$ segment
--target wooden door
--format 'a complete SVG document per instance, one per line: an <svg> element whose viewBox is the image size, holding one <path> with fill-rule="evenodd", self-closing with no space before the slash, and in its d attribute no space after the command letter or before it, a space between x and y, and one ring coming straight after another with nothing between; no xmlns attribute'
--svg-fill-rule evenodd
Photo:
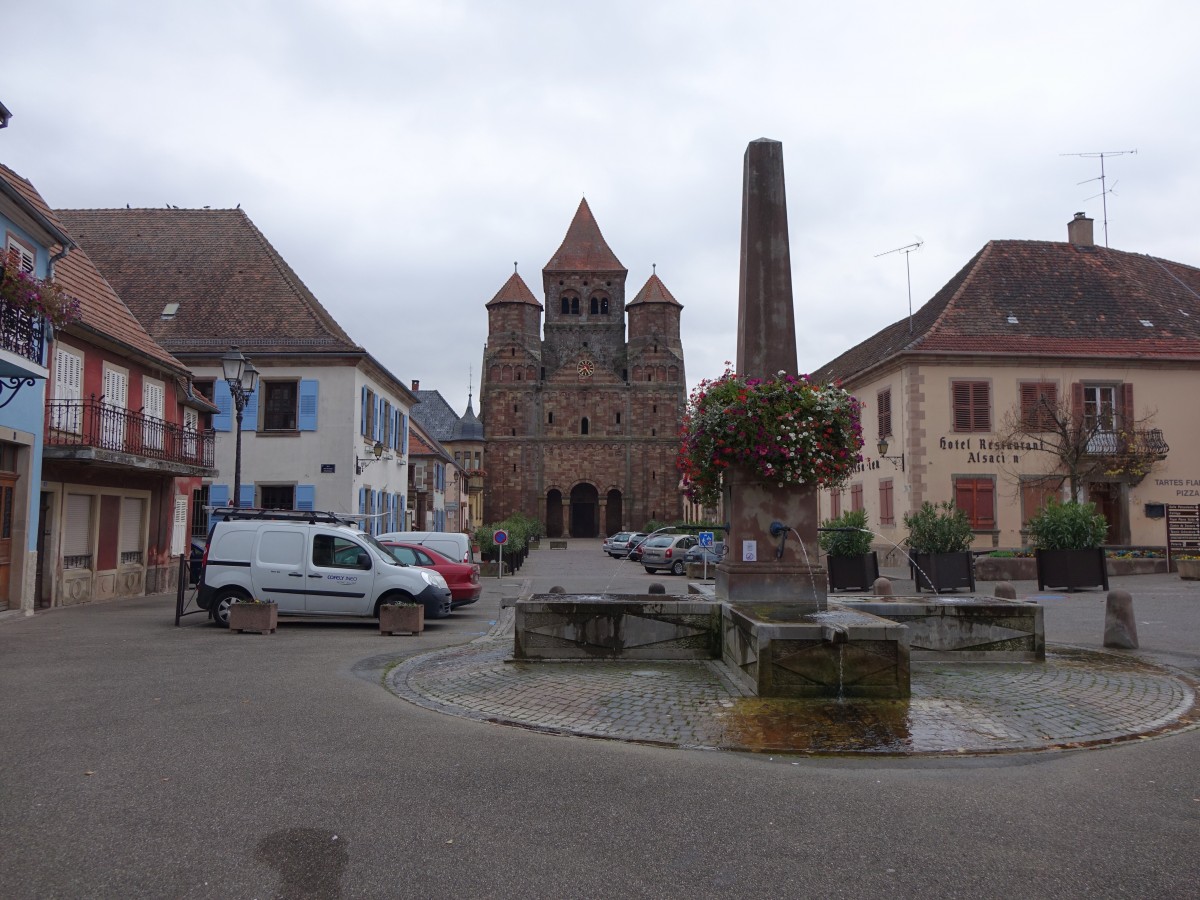
<svg viewBox="0 0 1200 900"><path fill-rule="evenodd" d="M9 609L10 579L12 556L13 507L16 476L8 473L0 473L0 609Z"/></svg>

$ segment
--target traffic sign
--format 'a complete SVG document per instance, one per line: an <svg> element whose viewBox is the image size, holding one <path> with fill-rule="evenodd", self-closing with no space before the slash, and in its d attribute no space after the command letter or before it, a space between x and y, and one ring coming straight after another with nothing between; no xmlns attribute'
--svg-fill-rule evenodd
<svg viewBox="0 0 1200 900"><path fill-rule="evenodd" d="M698 537L699 545L703 547L712 547L714 544L714 532L708 531L703 531L698 533Z"/></svg>
<svg viewBox="0 0 1200 900"><path fill-rule="evenodd" d="M502 545L508 541L508 533L504 530L495 530L493 537L494 542L498 545Z"/></svg>

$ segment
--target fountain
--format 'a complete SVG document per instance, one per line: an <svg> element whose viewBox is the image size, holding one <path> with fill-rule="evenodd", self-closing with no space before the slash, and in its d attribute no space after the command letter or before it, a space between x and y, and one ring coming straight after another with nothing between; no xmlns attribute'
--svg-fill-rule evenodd
<svg viewBox="0 0 1200 900"><path fill-rule="evenodd" d="M905 598L874 595L828 602L825 570L808 557L807 546L816 546L818 520L817 487L812 484L778 485L765 482L749 469L730 467L723 480L728 555L717 565L715 586L691 585L692 595L675 599L661 595L538 595L515 604L514 660L599 659L679 660L720 658L746 689L761 697L827 698L908 698L912 655L966 661L1045 658L1040 606L985 598ZM738 327L737 372L754 377L796 372L797 361L781 143L761 138L749 144L745 156ZM785 554L788 536L794 534L799 553ZM759 558L759 548L777 548L765 559Z"/></svg>

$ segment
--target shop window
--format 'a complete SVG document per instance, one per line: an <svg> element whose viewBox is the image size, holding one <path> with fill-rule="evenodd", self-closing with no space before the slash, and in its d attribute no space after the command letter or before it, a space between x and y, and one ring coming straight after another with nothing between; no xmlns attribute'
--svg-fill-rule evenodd
<svg viewBox="0 0 1200 900"><path fill-rule="evenodd" d="M881 525L895 525L894 508L893 479L885 479L880 481L879 486L879 498L880 504L879 521Z"/></svg>
<svg viewBox="0 0 1200 900"><path fill-rule="evenodd" d="M995 478L990 477L962 477L954 479L954 504L968 515L973 530L991 531L996 529L995 510Z"/></svg>

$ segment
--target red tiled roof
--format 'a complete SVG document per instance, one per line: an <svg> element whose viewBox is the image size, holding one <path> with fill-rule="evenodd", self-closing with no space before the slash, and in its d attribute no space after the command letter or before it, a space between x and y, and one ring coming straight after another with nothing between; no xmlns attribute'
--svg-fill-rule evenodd
<svg viewBox="0 0 1200 900"><path fill-rule="evenodd" d="M68 236L66 230L36 189L30 182L5 165L0 164L0 178L9 186L42 218L51 230L60 233L54 236L57 241Z"/></svg>
<svg viewBox="0 0 1200 900"><path fill-rule="evenodd" d="M562 243L543 271L550 272L627 272L605 241L585 198L580 204Z"/></svg>
<svg viewBox="0 0 1200 900"><path fill-rule="evenodd" d="M954 353L1088 357L1118 356L1143 359L1200 358L1200 269L1168 260L1100 247L1080 247L1070 243L1007 240L990 242L930 300L914 313L910 334L908 318L895 322L812 373L819 380L848 379L898 354Z"/></svg>
<svg viewBox="0 0 1200 900"><path fill-rule="evenodd" d="M646 283L631 302L627 303L626 308L643 303L665 303L683 308L681 304L677 301L665 286L657 274L652 274Z"/></svg>
<svg viewBox="0 0 1200 900"><path fill-rule="evenodd" d="M187 375L189 371L182 363L154 341L98 270L92 260L77 247L54 264L54 280L69 294L79 299L81 307L81 319L59 331L93 340L89 332L114 341L140 356L142 360L173 373ZM48 206L32 183L18 175L6 166L0 165L0 177L17 192L42 217L69 242L74 239Z"/></svg>
<svg viewBox="0 0 1200 900"><path fill-rule="evenodd" d="M330 315L241 209L95 209L91 210L58 210L58 215L153 337L174 353L222 353L233 343L252 353L316 353L363 352ZM167 303L180 304L172 318L162 318Z"/></svg>
<svg viewBox="0 0 1200 900"><path fill-rule="evenodd" d="M487 303L486 308L503 303L522 303L532 305L541 310L542 306L518 273L514 272L497 293L492 300Z"/></svg>
<svg viewBox="0 0 1200 900"><path fill-rule="evenodd" d="M155 342L113 290L84 251L77 248L56 263L54 280L81 302L82 319L64 328L66 335L77 334L86 337L89 330L117 341L149 360L176 373L190 374L184 365Z"/></svg>

